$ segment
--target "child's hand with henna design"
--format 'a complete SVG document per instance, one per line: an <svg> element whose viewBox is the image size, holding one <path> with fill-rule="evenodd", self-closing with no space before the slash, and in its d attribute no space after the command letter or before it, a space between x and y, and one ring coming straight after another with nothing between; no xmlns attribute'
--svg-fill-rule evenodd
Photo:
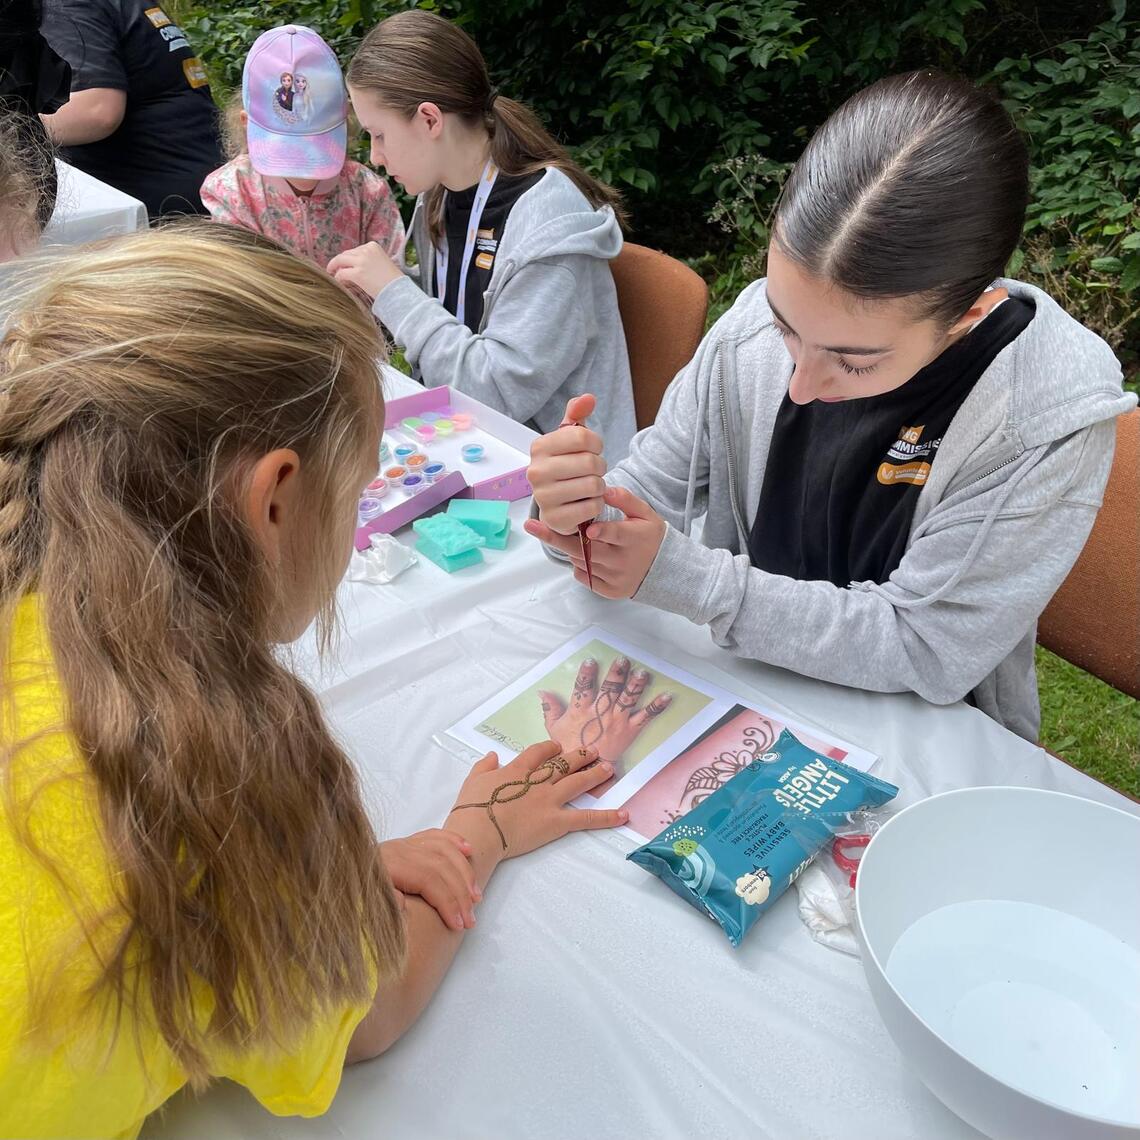
<svg viewBox="0 0 1140 1140"><path fill-rule="evenodd" d="M501 768L496 753L488 753L472 767L444 828L466 839L474 851L474 861L487 873L499 860L524 854L574 831L616 827L629 820L625 810L576 809L566 806L610 777L612 770L592 749L561 750L558 744L550 741L530 746Z"/></svg>
<svg viewBox="0 0 1140 1140"><path fill-rule="evenodd" d="M602 684L598 685L599 663L588 657L579 668L569 703L551 691L539 691L547 733L565 749L594 748L600 757L613 765L619 778L621 762L629 748L652 720L666 710L673 701L672 693L660 693L641 709L637 707L653 676L647 670L633 667L628 658L620 656L612 662Z"/></svg>

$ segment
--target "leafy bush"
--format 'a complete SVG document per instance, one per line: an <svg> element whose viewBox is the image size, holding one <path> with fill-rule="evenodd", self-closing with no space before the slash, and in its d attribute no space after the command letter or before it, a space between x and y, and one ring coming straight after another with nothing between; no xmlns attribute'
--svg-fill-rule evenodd
<svg viewBox="0 0 1140 1140"><path fill-rule="evenodd" d="M1009 109L1029 136L1033 163L1033 195L1027 218L1026 240L1011 269L1030 279L1039 279L1068 310L1095 330L1135 368L1140 347L1140 21L1125 23L1123 2L1117 2L1113 18L1096 28L1085 41L1067 41L1047 57L1004 59L993 69Z"/></svg>
<svg viewBox="0 0 1140 1140"><path fill-rule="evenodd" d="M255 38L264 31L290 22L316 28L345 64L358 43L362 33L374 20L363 26L360 0L266 0L262 3L229 6L213 1L176 0L170 8L205 61L216 100L223 102L230 91L240 86L245 57Z"/></svg>
<svg viewBox="0 0 1140 1140"><path fill-rule="evenodd" d="M1066 41L1046 54L999 60L983 81L993 84L1030 140L1033 191L1022 245L1011 261L1009 273L1042 286L1076 317L1099 334L1120 354L1134 389L1140 380L1140 22L1125 21L1125 5L1117 0L1112 16L1083 40ZM719 196L708 218L731 233L733 256L712 274L713 312L724 311L723 294L762 271L772 212L786 165L760 155L717 166ZM852 66L859 74L856 89L867 79L865 54ZM834 83L836 74L808 66L803 71ZM946 25L941 25L953 46L964 46ZM961 11L973 10L973 0L961 0ZM709 262L696 261L697 267L708 273Z"/></svg>
<svg viewBox="0 0 1140 1140"><path fill-rule="evenodd" d="M699 194L708 189L712 165L727 156L751 152L771 142L758 123L758 111L768 102L773 86L767 73L778 64L794 67L807 48L796 0L742 0L661 4L659 0L633 0L627 4L597 3L560 4L514 0L514 21L472 19L489 60L508 61L507 87L522 91L578 144L578 157L608 181L647 192L682 184L687 195ZM479 4L464 3L465 14L474 17ZM519 45L519 26L527 28Z"/></svg>
<svg viewBox="0 0 1140 1140"><path fill-rule="evenodd" d="M793 64L804 53L803 20L795 15L798 0L742 0L661 4L660 0L638 0L622 5L596 0L568 4L554 0L386 0L278 0L232 8L183 0L182 22L202 52L221 95L238 84L248 44L262 31L288 21L315 26L345 61L365 31L389 13L416 6L436 11L468 28L477 38L501 90L531 102L574 146L581 161L605 180L635 190L655 192L674 175L688 193L707 191L710 166L728 155L746 153L771 141L757 126L757 109L768 98L763 73L778 63Z"/></svg>
<svg viewBox="0 0 1140 1140"><path fill-rule="evenodd" d="M851 9L842 5L813 5L812 29L817 36L805 65L804 76L832 97L832 105L884 75L924 66L958 67L970 50L966 29L971 16L988 11L982 0L928 0L924 4L907 0L872 0L860 6L858 22L853 21ZM976 27L975 34L980 39L984 32Z"/></svg>
<svg viewBox="0 0 1140 1140"><path fill-rule="evenodd" d="M819 123L848 95L883 75L930 64L977 77L995 85L1029 136L1034 169L1034 198L1023 246L1010 271L1041 284L1113 345L1135 372L1140 364L1140 21L1126 19L1125 2L1066 5L1057 0L863 0L857 8L814 0L627 0L419 0L418 5L455 20L477 36L499 88L534 105L593 172L627 191L637 239L693 258L719 292L740 287L762 269L769 216L784 173ZM260 31L287 22L309 23L347 60L364 32L391 12L417 6L416 0L275 0L226 8L212 0L174 0L180 19L206 60L220 100L239 83L245 52Z"/></svg>
<svg viewBox="0 0 1140 1140"><path fill-rule="evenodd" d="M791 163L775 161L763 155L735 157L713 167L713 173L722 188L722 193L707 218L734 242L734 254L726 259L708 255L689 262L708 278L711 269L709 323L715 321L731 304L737 294L750 282L764 275L774 212L780 189L791 167Z"/></svg>

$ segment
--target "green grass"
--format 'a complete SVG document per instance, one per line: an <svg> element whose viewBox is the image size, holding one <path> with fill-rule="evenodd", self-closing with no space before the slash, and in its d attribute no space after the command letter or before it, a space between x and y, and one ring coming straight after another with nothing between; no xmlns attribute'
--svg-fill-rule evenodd
<svg viewBox="0 0 1140 1140"><path fill-rule="evenodd" d="M1140 798L1140 702L1116 690L1075 666L1038 646L1036 657L1042 712L1041 743L1083 771L1127 794Z"/></svg>

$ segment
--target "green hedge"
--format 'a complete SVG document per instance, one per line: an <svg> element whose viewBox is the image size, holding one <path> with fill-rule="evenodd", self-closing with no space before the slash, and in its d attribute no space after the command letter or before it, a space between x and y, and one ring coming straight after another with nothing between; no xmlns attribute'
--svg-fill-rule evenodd
<svg viewBox="0 0 1140 1140"><path fill-rule="evenodd" d="M1130 19L1124 2L1084 5L1003 0L867 0L843 7L817 0L626 0L419 0L278 0L236 7L180 1L179 15L209 66L220 97L239 82L245 51L259 31L290 21L314 25L346 60L364 31L392 11L415 6L436 10L468 28L480 43L499 88L533 104L591 170L627 191L637 239L695 259L723 294L756 274L767 239L766 223L782 174L827 113L848 95L882 75L930 64L992 84L1028 133L1034 167L1034 206L1012 272L1040 283L1112 344L1135 371L1140 336L1140 19Z"/></svg>

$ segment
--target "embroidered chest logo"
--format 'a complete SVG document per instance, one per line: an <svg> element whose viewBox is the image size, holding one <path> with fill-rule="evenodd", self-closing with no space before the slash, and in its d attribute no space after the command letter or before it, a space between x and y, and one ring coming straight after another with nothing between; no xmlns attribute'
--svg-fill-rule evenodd
<svg viewBox="0 0 1140 1140"><path fill-rule="evenodd" d="M941 437L922 441L922 435L925 425L904 426L899 429L898 438L889 450L885 461L880 464L876 473L876 480L882 485L901 484L921 486L927 481L933 458L941 441Z"/></svg>
<svg viewBox="0 0 1140 1140"><path fill-rule="evenodd" d="M474 261L477 268L484 270L490 270L493 265L498 243L494 236L494 228L482 228L477 231L475 247L477 251Z"/></svg>
<svg viewBox="0 0 1140 1140"><path fill-rule="evenodd" d="M168 52L174 52L184 48L190 51L190 46L181 28L174 24L170 18L161 7L155 7L145 9L145 14L152 25L157 30L168 45Z"/></svg>

